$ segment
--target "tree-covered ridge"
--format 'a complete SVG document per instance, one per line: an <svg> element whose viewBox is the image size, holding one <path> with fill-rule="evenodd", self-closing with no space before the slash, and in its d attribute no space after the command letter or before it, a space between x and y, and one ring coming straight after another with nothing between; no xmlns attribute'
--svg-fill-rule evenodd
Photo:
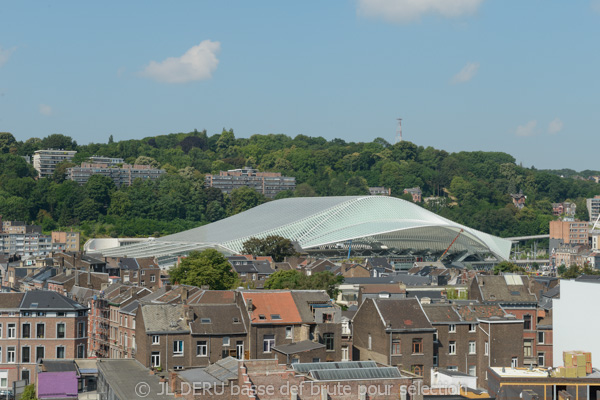
<svg viewBox="0 0 600 400"><path fill-rule="evenodd" d="M294 138L281 134L254 135L249 138L236 138L232 129L210 136L205 131L171 134L137 140L113 141L80 145L67 136L54 134L42 139L32 138L20 143L10 133L0 133L0 211L4 219L17 219L42 224L45 231L72 225L80 226L86 235L134 236L163 235L218 220L267 201L263 196L250 189L242 189L224 197L219 190L204 187L204 174L247 166L297 177L296 192L282 192L277 197L356 195L368 194L368 186L390 187L394 196L410 199L410 195L403 195L403 189L420 186L424 197L437 196L436 200L422 206L457 222L500 236L510 236L548 233L548 221L553 219L551 203L569 200L577 203L577 218L587 219L585 198L600 194L600 185L590 181L562 178L555 173L516 165L513 156L498 152L464 152L452 153L403 141L393 145L382 139L358 143L299 135ZM82 187L65 179L64 173L69 165L61 165L52 178L35 180L36 171L19 156L31 156L36 149L58 148L78 150L73 163L79 163L94 155L123 158L127 163L151 163L168 171L157 181L137 181L130 187L115 188L109 179L95 177ZM520 190L527 196L526 206L520 210L513 206L510 194Z"/></svg>

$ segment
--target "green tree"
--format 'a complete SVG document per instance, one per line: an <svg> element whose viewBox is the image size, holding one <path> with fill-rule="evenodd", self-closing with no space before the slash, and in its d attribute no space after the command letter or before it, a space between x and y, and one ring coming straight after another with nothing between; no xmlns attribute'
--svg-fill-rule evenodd
<svg viewBox="0 0 600 400"><path fill-rule="evenodd" d="M11 133L7 132L0 132L0 153L8 153L13 145L17 142L16 141L14 137Z"/></svg>
<svg viewBox="0 0 600 400"><path fill-rule="evenodd" d="M152 157L142 156L138 156L134 162L135 165L148 165L152 167L153 168L160 168L160 163L153 158Z"/></svg>
<svg viewBox="0 0 600 400"><path fill-rule="evenodd" d="M114 181L110 178L106 176L100 175L92 175L84 185L84 189L88 197L100 205L105 214L110 204L112 192L115 190L115 186Z"/></svg>
<svg viewBox="0 0 600 400"><path fill-rule="evenodd" d="M516 265L508 261L502 261L502 262L494 266L493 271L494 275L498 275L502 273L524 273L525 271L523 268Z"/></svg>
<svg viewBox="0 0 600 400"><path fill-rule="evenodd" d="M285 257L292 256L297 253L290 239L277 235L271 235L261 239L253 237L243 243L243 251L245 254L249 254L257 256L271 256L275 262L280 262L284 261Z"/></svg>
<svg viewBox="0 0 600 400"><path fill-rule="evenodd" d="M52 149L76 150L77 142L70 137L65 135L59 134L52 134L41 140L41 148Z"/></svg>
<svg viewBox="0 0 600 400"><path fill-rule="evenodd" d="M26 386L20 398L22 400L37 400L35 387L34 384L31 384Z"/></svg>
<svg viewBox="0 0 600 400"><path fill-rule="evenodd" d="M562 275L561 273L561 278L566 279L574 279L580 276L582 273L579 267L575 264L571 264L565 271Z"/></svg>
<svg viewBox="0 0 600 400"><path fill-rule="evenodd" d="M228 290L235 287L238 280L229 263L225 257L215 249L208 249L201 252L193 251L181 262L179 266L171 269L169 274L172 281L176 283L197 286L207 285L213 290Z"/></svg>
<svg viewBox="0 0 600 400"><path fill-rule="evenodd" d="M338 291L337 287L344 281L343 275L335 275L328 271L324 271L316 273L310 276L306 276L302 272L295 270L280 270L271 275L265 282L264 289L279 289L302 290L325 290L331 298L335 298Z"/></svg>
<svg viewBox="0 0 600 400"><path fill-rule="evenodd" d="M56 165L56 167L52 175L52 180L57 183L61 183L65 181L67 173L67 169L76 166L76 164L69 161L63 161Z"/></svg>
<svg viewBox="0 0 600 400"><path fill-rule="evenodd" d="M228 215L234 215L240 213L249 209L257 206L265 202L266 200L262 194L253 189L249 187L241 187L233 190L229 197L230 201L228 209Z"/></svg>

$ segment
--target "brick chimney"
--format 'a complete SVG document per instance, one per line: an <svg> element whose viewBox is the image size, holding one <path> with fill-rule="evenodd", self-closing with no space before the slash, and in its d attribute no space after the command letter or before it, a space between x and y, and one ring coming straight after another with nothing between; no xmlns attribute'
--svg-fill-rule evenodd
<svg viewBox="0 0 600 400"><path fill-rule="evenodd" d="M248 299L247 302L247 310L248 312L252 312L253 310L253 306L252 299Z"/></svg>

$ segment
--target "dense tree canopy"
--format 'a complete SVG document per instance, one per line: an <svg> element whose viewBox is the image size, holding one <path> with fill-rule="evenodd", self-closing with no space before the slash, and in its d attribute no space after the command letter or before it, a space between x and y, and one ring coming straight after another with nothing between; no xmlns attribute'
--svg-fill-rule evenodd
<svg viewBox="0 0 600 400"><path fill-rule="evenodd" d="M243 251L245 254L249 254L257 256L271 256L275 262L282 262L287 257L297 254L292 242L288 239L278 235L270 235L264 238L251 238L243 243Z"/></svg>
<svg viewBox="0 0 600 400"><path fill-rule="evenodd" d="M235 288L238 281L238 277L233 271L230 264L224 256L216 250L212 249L208 249L201 252L194 251L189 254L189 256L182 260L179 266L172 268L169 272L170 278L174 283L198 286L208 285L211 290L227 290Z"/></svg>
<svg viewBox="0 0 600 400"><path fill-rule="evenodd" d="M402 190L419 185L428 201L421 206L457 222L499 236L518 236L548 233L548 222L557 217L552 215L552 203L570 201L577 204L577 218L587 219L585 199L600 194L600 185L592 181L575 178L600 175L598 171L577 172L569 170L547 171L521 167L509 154L497 152L464 152L452 153L403 141L393 145L381 138L361 143L301 135L292 138L282 134L254 135L248 138L236 138L232 129L224 129L221 133L209 135L203 130L138 139L79 145L70 137L60 134L18 141L8 132L0 133L0 214L6 219L17 219L58 227L79 226L86 236L136 236L163 235L205 224L239 213L268 201L262 194L248 188L237 189L228 196L218 190L204 187L204 174L245 166L296 177L296 190L280 193L277 198L293 197L359 195L368 194L368 187L383 186L390 188L393 196L410 199ZM77 164L94 155L123 158L127 163L142 163L163 168L168 172L156 181L135 181L131 187L113 187L110 183L95 179L89 185L81 186L65 179L66 163L59 167L53 177L36 180L37 173L21 156L32 156L34 151L44 148L74 149L78 152L73 162ZM520 190L527 196L525 207L519 209L513 206L510 194Z"/></svg>

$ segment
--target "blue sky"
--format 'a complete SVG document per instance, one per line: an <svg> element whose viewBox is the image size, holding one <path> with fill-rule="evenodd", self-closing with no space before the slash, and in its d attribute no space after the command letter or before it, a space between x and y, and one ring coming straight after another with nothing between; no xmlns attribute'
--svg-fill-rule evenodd
<svg viewBox="0 0 600 400"><path fill-rule="evenodd" d="M205 129L211 134L232 127L238 137L270 133L299 134L368 142L379 136L394 142L397 117L403 118L403 137L417 144L451 151L476 150L508 152L524 165L545 168L600 169L595 159L600 143L600 99L600 0L533 0L514 2L495 0L435 0L233 1L19 2L3 1L0 16L0 131L9 131L19 140L56 133L68 134L80 143L106 142L111 134L118 140Z"/></svg>

